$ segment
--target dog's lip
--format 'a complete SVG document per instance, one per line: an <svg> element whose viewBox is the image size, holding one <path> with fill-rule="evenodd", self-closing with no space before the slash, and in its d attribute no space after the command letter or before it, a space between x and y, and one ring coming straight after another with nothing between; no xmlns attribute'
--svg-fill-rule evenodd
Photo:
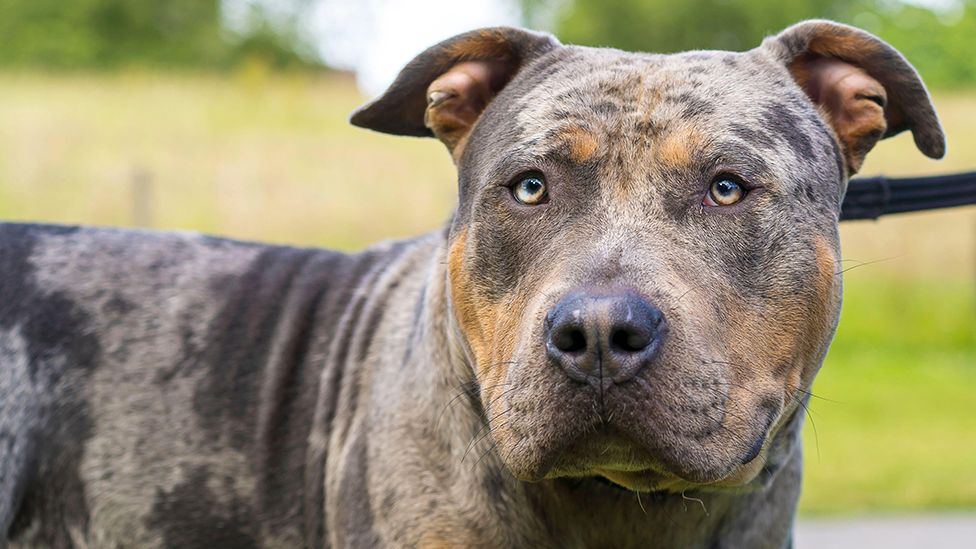
<svg viewBox="0 0 976 549"><path fill-rule="evenodd" d="M593 474L605 478L611 482L628 490L648 492L666 490L681 490L695 485L662 464L649 450L626 435L615 431L610 431L602 437L597 437L591 444L605 447L600 456L606 460L592 467Z"/></svg>
<svg viewBox="0 0 976 549"><path fill-rule="evenodd" d="M770 438L774 429L776 422L780 417L778 412L769 411L766 415L765 423L752 445L743 457L741 461L741 465L747 465L758 458L766 445L767 440Z"/></svg>
<svg viewBox="0 0 976 549"><path fill-rule="evenodd" d="M648 468L634 471L611 470L597 469L595 474L608 480L614 484L628 490L642 492L669 491L678 491L696 486L694 484L674 475L660 472L654 469Z"/></svg>
<svg viewBox="0 0 976 549"><path fill-rule="evenodd" d="M752 480L765 464L765 449L768 437L762 435L758 454L746 463L731 463L708 472L683 469L679 464L669 464L657 457L653 450L636 443L630 437L604 428L594 431L559 450L549 452L548 457L530 472L524 471L518 476L521 480L534 482L546 479L599 477L626 490L642 492L666 491L675 493L690 489L705 488L721 489L738 487Z"/></svg>
<svg viewBox="0 0 976 549"><path fill-rule="evenodd" d="M607 427L603 427L578 439L564 448L550 468L547 476L553 477L564 476L603 476L612 480L611 475L628 475L632 474L653 475L662 478L676 478L645 448L617 430Z"/></svg>
<svg viewBox="0 0 976 549"><path fill-rule="evenodd" d="M595 431L583 436L556 453L557 457L549 463L543 476L547 478L572 477L602 477L626 489L640 491L681 490L705 486L737 485L737 478L763 461L762 457L766 436L758 446L760 451L746 464L732 463L721 469L697 474L661 460L653 450L635 441L624 433L608 426L604 426Z"/></svg>
<svg viewBox="0 0 976 549"><path fill-rule="evenodd" d="M765 444L769 431L764 429L760 435L756 439L752 446L741 460L741 464L745 465L756 459L760 454Z"/></svg>

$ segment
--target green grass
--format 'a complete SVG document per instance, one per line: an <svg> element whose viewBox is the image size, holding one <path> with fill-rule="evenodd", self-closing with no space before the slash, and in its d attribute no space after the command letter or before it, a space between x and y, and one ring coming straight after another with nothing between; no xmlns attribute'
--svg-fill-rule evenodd
<svg viewBox="0 0 976 549"><path fill-rule="evenodd" d="M256 240L355 249L380 239L417 234L440 226L448 217L456 197L454 169L442 146L433 140L389 137L348 127L347 114L362 101L348 78L275 77L252 71L228 80L206 75L123 74L115 76L0 74L0 218L114 225L132 225L134 182L145 174L151 182L151 226L166 229L190 229ZM836 342L816 383L811 408L816 430L806 427L806 483L800 509L807 514L976 508L976 208L845 224L842 229L846 274L845 306ZM883 143L869 157L863 173L918 174L976 169L976 93L935 96L949 137L950 153L942 163L922 158L906 134Z"/></svg>
<svg viewBox="0 0 976 549"><path fill-rule="evenodd" d="M117 225L132 225L133 182L143 173L151 178L153 198L152 227L198 230L249 239L355 249L384 238L414 235L440 225L448 216L456 194L452 164L437 141L406 138L395 139L348 126L348 114L363 101L348 78L269 77L246 73L231 81L212 76L137 74L113 76L0 75L0 218Z"/></svg>
<svg viewBox="0 0 976 549"><path fill-rule="evenodd" d="M852 271L845 290L845 305L838 334L812 392L818 396L810 400L812 422L808 419L805 434L806 481L800 510L812 514L876 511L955 509L976 507L976 292L973 281L916 283L869 276L855 276Z"/></svg>

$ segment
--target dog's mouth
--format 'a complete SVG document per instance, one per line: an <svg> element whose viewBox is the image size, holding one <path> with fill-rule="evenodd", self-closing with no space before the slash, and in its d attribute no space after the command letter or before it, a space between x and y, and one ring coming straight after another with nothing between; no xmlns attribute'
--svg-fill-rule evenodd
<svg viewBox="0 0 976 549"><path fill-rule="evenodd" d="M668 464L658 457L658 453L635 441L625 433L611 426L603 425L582 436L555 454L548 467L532 480L563 478L599 477L626 490L644 492L667 491L676 492L706 486L718 488L738 487L751 481L762 469L766 461L766 448L770 433L765 428L747 453L725 467L717 469L709 476L683 474L675 464Z"/></svg>
<svg viewBox="0 0 976 549"><path fill-rule="evenodd" d="M601 428L596 432L582 438L567 448L559 457L545 476L549 478L568 477L600 477L629 490L649 492L684 487L688 482L672 472L647 450L636 444L628 437L616 430L608 428Z"/></svg>

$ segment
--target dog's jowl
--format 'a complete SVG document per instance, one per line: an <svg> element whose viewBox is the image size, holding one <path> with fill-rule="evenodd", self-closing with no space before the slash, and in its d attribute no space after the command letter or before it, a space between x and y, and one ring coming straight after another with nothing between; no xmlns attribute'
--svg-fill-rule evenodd
<svg viewBox="0 0 976 549"><path fill-rule="evenodd" d="M923 83L904 57L875 36L838 24L814 20L790 28L749 51L658 55L562 45L550 35L508 28L476 30L434 46L408 64L387 92L352 115L353 124L387 133L440 138L458 167L459 204L448 226L432 234L355 254L255 245L194 235L0 224L0 547L788 547L801 478L800 429L805 398L837 325L841 296L837 221L847 182L877 141L908 129L924 155L942 157L945 139Z"/></svg>

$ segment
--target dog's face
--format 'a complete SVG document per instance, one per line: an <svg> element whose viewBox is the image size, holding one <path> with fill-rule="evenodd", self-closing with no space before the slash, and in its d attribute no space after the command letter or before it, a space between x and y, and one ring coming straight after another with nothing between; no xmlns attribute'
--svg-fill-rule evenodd
<svg viewBox="0 0 976 549"><path fill-rule="evenodd" d="M837 221L847 179L878 139L911 128L922 152L937 157L944 152L943 136L925 89L914 70L891 47L861 31L823 21L796 25L752 51L654 55L562 46L549 36L510 29L476 31L436 46L413 61L385 95L353 116L354 123L396 134L435 135L447 144L459 168L460 204L451 229L447 270L453 314L477 378L482 406L500 456L517 477L529 480L564 476L602 476L631 489L675 489L704 484L727 486L747 483L764 467L774 435L803 402L836 327L841 298Z"/></svg>

